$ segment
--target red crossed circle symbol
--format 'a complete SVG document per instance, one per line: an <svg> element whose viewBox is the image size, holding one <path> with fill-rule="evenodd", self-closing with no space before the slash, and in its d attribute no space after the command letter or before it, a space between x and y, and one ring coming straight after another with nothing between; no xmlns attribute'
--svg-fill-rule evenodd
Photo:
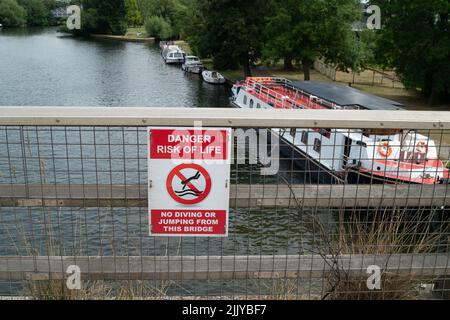
<svg viewBox="0 0 450 320"><path fill-rule="evenodd" d="M173 169L169 174L166 181L166 187L169 194L176 202L187 205L192 205L197 204L203 201L209 194L211 190L211 179L209 174L204 168L199 165L195 164L181 164ZM195 193L198 193L198 196L194 199L185 199L174 191L173 185L173 181L176 177L181 180L182 184L184 181L186 186ZM197 187L194 180L191 181L181 172L186 169L192 169L200 174L204 178L205 182L205 188L202 193Z"/></svg>

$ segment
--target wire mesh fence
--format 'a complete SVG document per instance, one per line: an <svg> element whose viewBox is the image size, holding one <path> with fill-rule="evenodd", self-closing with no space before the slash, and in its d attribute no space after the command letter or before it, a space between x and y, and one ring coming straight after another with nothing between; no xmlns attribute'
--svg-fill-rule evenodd
<svg viewBox="0 0 450 320"><path fill-rule="evenodd" d="M401 80L394 70L380 70L372 68L368 68L359 72L353 72L355 71L347 72L339 71L333 66L324 64L324 63L318 60L314 64L314 69L331 80L351 84L389 88L403 89L405 88Z"/></svg>
<svg viewBox="0 0 450 320"><path fill-rule="evenodd" d="M148 180L147 173L148 141L147 124L143 126L47 125L0 125L0 296L11 297L55 299L193 299L386 299L447 298L449 293L449 252L450 238L447 161L449 157L450 131L446 129L416 129L413 122L410 130L288 128L234 128L234 159L231 165L231 180L229 236L224 238L192 237L149 237L149 217L147 205ZM69 266L78 266L81 272L82 288L69 289L67 280L71 275ZM260 171L268 166L277 169L269 174Z"/></svg>

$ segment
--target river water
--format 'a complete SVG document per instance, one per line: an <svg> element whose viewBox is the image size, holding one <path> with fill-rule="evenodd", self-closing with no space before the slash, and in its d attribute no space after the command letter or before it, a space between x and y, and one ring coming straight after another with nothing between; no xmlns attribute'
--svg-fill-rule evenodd
<svg viewBox="0 0 450 320"><path fill-rule="evenodd" d="M229 86L212 86L205 83L196 75L186 75L177 67L165 65L156 45L60 37L54 29L29 29L11 30L0 30L0 106L132 106L155 107L229 107L230 90ZM0 255L117 255L128 256L151 255L201 255L292 254L301 253L311 240L307 226L301 223L296 210L248 208L230 208L229 238L156 238L148 236L148 218L146 208L2 208L0 210ZM0 127L0 184L46 183L51 184L89 184L93 183L146 184L146 129L100 128L68 128ZM261 284L229 282L204 283L186 282L169 287L168 292L179 295L262 292ZM272 177L260 177L257 165L232 165L232 183L271 183L279 181L282 174ZM17 294L23 287L7 280L0 288L0 294ZM293 172L288 160L281 168L286 176Z"/></svg>
<svg viewBox="0 0 450 320"><path fill-rule="evenodd" d="M230 89L226 86L212 86L205 83L196 75L186 75L177 67L167 65L163 63L157 46L152 45L106 40L87 40L62 37L56 33L55 29L2 29L0 33L0 105L23 106L110 106L175 107L222 107L229 106Z"/></svg>

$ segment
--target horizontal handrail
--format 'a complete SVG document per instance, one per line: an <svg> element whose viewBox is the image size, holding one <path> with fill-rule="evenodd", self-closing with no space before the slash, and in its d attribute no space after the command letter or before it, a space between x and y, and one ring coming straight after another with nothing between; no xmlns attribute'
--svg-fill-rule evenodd
<svg viewBox="0 0 450 320"><path fill-rule="evenodd" d="M231 185L230 200L230 206L243 208L250 207L268 208L275 207L307 207L326 208L335 207L340 208L397 206L398 207L438 207L450 205L450 190L449 185L345 185L293 185L289 186L272 184L263 185L259 184L249 185ZM75 184L66 185L56 184L26 185L20 184L10 185L0 184L0 206L11 207L38 207L42 206L55 207L148 207L148 185L112 185L90 184L83 185Z"/></svg>
<svg viewBox="0 0 450 320"><path fill-rule="evenodd" d="M267 110L216 108L175 108L111 107L0 107L0 125L9 126L23 125L28 126L171 126L193 126L196 121L201 121L203 126L218 127L267 128L282 128L301 127L308 128L315 127L353 129L450 129L450 112L424 111L391 111L383 110L379 111L341 110Z"/></svg>
<svg viewBox="0 0 450 320"><path fill-rule="evenodd" d="M367 267L374 265L380 266L384 272L414 276L444 276L450 273L449 264L450 258L449 254L387 254L375 255L352 254L335 256L309 255L292 255L220 256L10 256L0 257L0 280L48 280L63 279L68 276L65 272L70 265L77 265L81 270L82 279L121 280L200 280L302 278L320 278L325 276L335 269L356 276L367 276Z"/></svg>

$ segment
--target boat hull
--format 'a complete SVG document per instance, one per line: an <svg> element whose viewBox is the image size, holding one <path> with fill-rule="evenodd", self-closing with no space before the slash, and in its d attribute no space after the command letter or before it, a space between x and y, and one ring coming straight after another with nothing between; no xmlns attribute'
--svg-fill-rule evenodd
<svg viewBox="0 0 450 320"><path fill-rule="evenodd" d="M178 59L164 58L165 63L168 64L181 64L183 63L183 59Z"/></svg>
<svg viewBox="0 0 450 320"><path fill-rule="evenodd" d="M204 79L204 81L208 83L208 84L217 85L222 85L226 83L226 80L224 79L220 81L212 81Z"/></svg>
<svg viewBox="0 0 450 320"><path fill-rule="evenodd" d="M344 179L327 168L322 165L314 159L303 152L303 151L296 147L285 139L280 137L280 151L281 155L293 162L293 163L299 170L304 172L304 178L307 182L311 182L325 184L332 184L345 183Z"/></svg>
<svg viewBox="0 0 450 320"><path fill-rule="evenodd" d="M199 74L201 74L205 68L197 66L193 67L183 65L182 68L182 70L188 73Z"/></svg>
<svg viewBox="0 0 450 320"><path fill-rule="evenodd" d="M403 184L407 183L412 184L417 184L415 182L389 178L375 175L355 169L351 169L346 172L337 173L323 166L313 158L309 156L284 138L280 138L280 151L283 156L291 159L295 166L303 171L307 177L311 182L331 184L343 183L352 184Z"/></svg>
<svg viewBox="0 0 450 320"><path fill-rule="evenodd" d="M202 73L202 77L204 81L210 84L218 85L222 85L226 83L226 79L222 76L215 78L210 75L207 71L203 71Z"/></svg>

